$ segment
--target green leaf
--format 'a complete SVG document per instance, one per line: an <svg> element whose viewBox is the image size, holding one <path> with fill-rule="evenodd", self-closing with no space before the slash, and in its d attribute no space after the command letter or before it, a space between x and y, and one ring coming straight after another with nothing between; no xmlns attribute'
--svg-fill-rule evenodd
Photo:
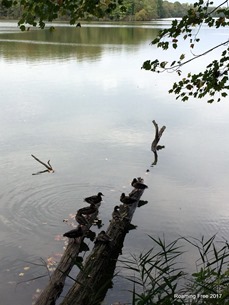
<svg viewBox="0 0 229 305"><path fill-rule="evenodd" d="M164 61L165 62L161 62L160 65L161 68L165 68L165 66L166 66L168 62Z"/></svg>
<svg viewBox="0 0 229 305"><path fill-rule="evenodd" d="M226 97L228 94L226 92L222 92L224 93L221 93L222 97Z"/></svg>
<svg viewBox="0 0 229 305"><path fill-rule="evenodd" d="M20 28L21 31L25 31L26 29L25 25L21 25Z"/></svg>
<svg viewBox="0 0 229 305"><path fill-rule="evenodd" d="M143 69L147 70L151 70L151 64L150 60L148 60L144 62L142 68Z"/></svg>

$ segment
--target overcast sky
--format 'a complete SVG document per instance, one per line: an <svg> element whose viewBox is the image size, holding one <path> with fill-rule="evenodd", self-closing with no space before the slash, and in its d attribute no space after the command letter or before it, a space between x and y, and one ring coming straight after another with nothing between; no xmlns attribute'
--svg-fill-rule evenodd
<svg viewBox="0 0 229 305"><path fill-rule="evenodd" d="M187 3L194 3L198 1L199 0L167 0L170 2L174 2Z"/></svg>

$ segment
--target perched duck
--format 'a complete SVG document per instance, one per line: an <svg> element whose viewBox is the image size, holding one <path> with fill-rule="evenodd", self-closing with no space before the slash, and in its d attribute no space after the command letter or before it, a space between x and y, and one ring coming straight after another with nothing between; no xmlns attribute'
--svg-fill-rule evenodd
<svg viewBox="0 0 229 305"><path fill-rule="evenodd" d="M75 217L75 220L81 225L87 226L89 224L86 218L82 215L77 213Z"/></svg>
<svg viewBox="0 0 229 305"><path fill-rule="evenodd" d="M105 231L101 231L98 235L95 241L95 243L103 243L107 244L108 243L112 240L109 235L107 235Z"/></svg>
<svg viewBox="0 0 229 305"><path fill-rule="evenodd" d="M102 196L105 196L100 192L96 195L95 195L88 197L84 198L84 202L85 201L90 204L97 204L101 202L102 200Z"/></svg>
<svg viewBox="0 0 229 305"><path fill-rule="evenodd" d="M134 178L131 184L134 188L139 189L145 189L149 187L143 183L139 181L135 178Z"/></svg>
<svg viewBox="0 0 229 305"><path fill-rule="evenodd" d="M91 241L95 241L94 240L96 236L96 233L90 230L86 232L86 237L90 239Z"/></svg>
<svg viewBox="0 0 229 305"><path fill-rule="evenodd" d="M90 249L86 243L82 242L81 242L79 250L79 252L86 252L90 250Z"/></svg>
<svg viewBox="0 0 229 305"><path fill-rule="evenodd" d="M121 217L120 211L120 207L119 206L115 206L113 211L112 216L114 220L119 220Z"/></svg>
<svg viewBox="0 0 229 305"><path fill-rule="evenodd" d="M120 201L125 204L134 204L132 203L136 202L136 200L128 196L125 196L125 193L122 193L120 197Z"/></svg>
<svg viewBox="0 0 229 305"><path fill-rule="evenodd" d="M82 215L89 215L95 213L97 210L96 206L94 205L96 204L92 204L88 207L85 207L78 210L77 213L77 214Z"/></svg>
<svg viewBox="0 0 229 305"><path fill-rule="evenodd" d="M83 235L83 231L81 227L78 227L78 228L71 230L63 234L64 237L73 238L75 239Z"/></svg>

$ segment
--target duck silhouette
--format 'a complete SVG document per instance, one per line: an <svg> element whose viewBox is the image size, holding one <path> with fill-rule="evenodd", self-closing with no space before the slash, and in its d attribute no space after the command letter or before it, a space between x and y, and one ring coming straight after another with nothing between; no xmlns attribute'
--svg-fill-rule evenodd
<svg viewBox="0 0 229 305"><path fill-rule="evenodd" d="M78 228L69 231L63 234L64 237L67 237L71 239L71 238L75 239L82 236L83 235L83 231L81 227L76 227Z"/></svg>
<svg viewBox="0 0 229 305"><path fill-rule="evenodd" d="M75 219L78 224L85 226L89 225L89 223L85 217L81 214L76 213L78 214L75 215Z"/></svg>
<svg viewBox="0 0 229 305"><path fill-rule="evenodd" d="M88 207L84 207L78 210L77 213L79 215L90 215L96 212L97 210L96 206L94 205L96 204L92 204Z"/></svg>
<svg viewBox="0 0 229 305"><path fill-rule="evenodd" d="M145 189L149 187L145 184L139 181L135 178L134 178L131 184L135 189Z"/></svg>
<svg viewBox="0 0 229 305"><path fill-rule="evenodd" d="M112 218L115 220L119 220L121 217L120 211L120 207L119 206L115 206L112 214Z"/></svg>
<svg viewBox="0 0 229 305"><path fill-rule="evenodd" d="M93 195L89 197L84 198L84 201L90 204L97 204L101 202L102 200L102 196L104 196L100 191L97 195Z"/></svg>
<svg viewBox="0 0 229 305"><path fill-rule="evenodd" d="M112 241L111 237L107 234L106 233L105 231L101 231L96 238L95 243L103 243L107 244L111 242L109 241Z"/></svg>
<svg viewBox="0 0 229 305"><path fill-rule="evenodd" d="M126 196L125 193L122 193L120 197L120 201L125 204L131 205L132 204L137 201L129 196Z"/></svg>

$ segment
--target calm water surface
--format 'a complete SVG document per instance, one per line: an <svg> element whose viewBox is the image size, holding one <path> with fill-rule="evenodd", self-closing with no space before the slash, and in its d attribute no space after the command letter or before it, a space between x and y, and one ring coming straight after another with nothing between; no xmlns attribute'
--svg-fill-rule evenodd
<svg viewBox="0 0 229 305"><path fill-rule="evenodd" d="M218 232L219 239L228 238L229 228L228 182L229 144L228 138L229 126L228 116L229 106L226 100L218 104L209 105L204 101L179 102L167 92L176 78L174 74L157 75L140 69L144 60L160 57L166 60L173 55L174 51L164 53L149 44L161 27L168 26L168 21L132 25L86 24L79 29L66 26L57 26L54 32L34 30L20 34L14 23L0 22L0 131L0 169L1 173L0 208L0 252L1 272L0 285L1 305L30 305L35 295L47 282L47 278L31 279L48 274L41 260L58 261L66 242L59 237L71 228L71 215L83 205L83 197L102 191L106 197L99 213L106 229L113 207L118 203L121 192L129 193L131 178L142 175L149 187L142 198L150 203L135 212L133 222L138 229L129 233L125 241L122 258L149 249L150 243L147 235L164 236L169 241L180 236L209 237ZM130 302L130 295L126 290L132 287L124 279L117 277L103 304L107 305L117 301ZM150 167L154 159L150 148L154 135L153 119L167 127L160 144L166 147L160 151L157 166ZM206 29L201 33L203 40L202 49L195 49L197 53L214 42L228 39L226 32L216 32ZM55 170L54 174L31 175L44 168L32 158L31 153L46 162L49 158ZM210 55L185 68L196 71L211 59ZM69 219L70 223L65 223L62 219ZM184 45L180 53L186 52Z"/></svg>

